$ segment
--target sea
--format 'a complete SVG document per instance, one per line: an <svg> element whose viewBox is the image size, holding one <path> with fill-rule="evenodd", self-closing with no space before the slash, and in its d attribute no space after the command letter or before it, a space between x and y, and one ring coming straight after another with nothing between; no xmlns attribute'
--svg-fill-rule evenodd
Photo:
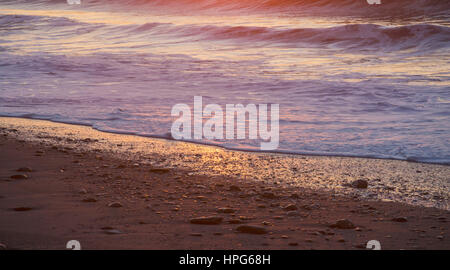
<svg viewBox="0 0 450 270"><path fill-rule="evenodd" d="M84 0L78 1L56 0L0 0L0 116L11 116L87 125L102 131L168 138L175 117L170 114L176 103L193 106L194 96L202 96L204 104L271 104L279 104L279 148L273 151L298 154L367 157L406 160L431 163L450 164L450 1L430 0L381 0L381 4L370 4L365 0ZM246 138L233 140L193 140L199 143L213 144L232 149L259 151L260 142Z"/></svg>

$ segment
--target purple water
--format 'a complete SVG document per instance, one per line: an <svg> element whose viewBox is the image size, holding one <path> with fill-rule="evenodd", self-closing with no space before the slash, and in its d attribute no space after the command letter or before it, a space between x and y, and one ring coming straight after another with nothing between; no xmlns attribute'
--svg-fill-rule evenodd
<svg viewBox="0 0 450 270"><path fill-rule="evenodd" d="M364 1L301 1L289 0L243 1L193 0L145 1L82 1L81 5L70 5L65 1L1 1L0 6L0 115L27 117L90 125L99 130L148 136L167 136L174 118L170 115L172 106L178 103L193 104L193 96L202 96L205 104L247 104L280 103L280 151L315 154L361 156L415 160L426 162L450 163L450 75L449 71L450 47L450 5L444 1L397 1L374 6ZM259 142L248 140L207 142L239 149L259 149Z"/></svg>

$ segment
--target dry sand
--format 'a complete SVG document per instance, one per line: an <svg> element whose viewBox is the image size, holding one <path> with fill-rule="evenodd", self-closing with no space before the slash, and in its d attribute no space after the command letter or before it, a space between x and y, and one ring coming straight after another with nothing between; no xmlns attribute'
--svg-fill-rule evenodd
<svg viewBox="0 0 450 270"><path fill-rule="evenodd" d="M450 249L448 230L448 189L449 167L400 161L352 158L296 156L237 152L207 146L99 132L86 127L14 118L0 118L0 243L10 249L64 249L68 240L79 240L83 249L364 249L368 240L379 240L383 249ZM348 187L348 183L362 177L369 185L367 189ZM338 220L351 221L336 224ZM404 179L406 183L394 184ZM401 201L417 204L406 204Z"/></svg>

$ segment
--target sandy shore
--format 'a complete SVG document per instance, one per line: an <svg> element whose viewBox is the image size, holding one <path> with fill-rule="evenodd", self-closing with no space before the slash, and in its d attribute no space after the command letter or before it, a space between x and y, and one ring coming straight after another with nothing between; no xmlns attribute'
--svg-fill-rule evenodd
<svg viewBox="0 0 450 270"><path fill-rule="evenodd" d="M383 249L450 249L449 234L448 189L449 167L400 161L352 158L295 156L237 152L207 146L99 132L87 127L13 118L0 118L0 243L10 249L64 249L68 240L80 240L83 249L364 249L368 240L379 240ZM348 185L359 178L369 183L367 188L356 188Z"/></svg>

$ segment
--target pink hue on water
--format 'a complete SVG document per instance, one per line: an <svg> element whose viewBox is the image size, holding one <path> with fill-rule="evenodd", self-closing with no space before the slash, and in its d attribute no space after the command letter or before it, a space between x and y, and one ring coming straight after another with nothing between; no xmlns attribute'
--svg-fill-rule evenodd
<svg viewBox="0 0 450 270"><path fill-rule="evenodd" d="M328 1L272 0L222 1L216 0L82 1L82 5L68 5L66 1L1 1L0 9L0 114L84 124L106 131L166 137L174 120L170 115L172 106L179 103L193 104L193 96L203 96L204 104L250 104L273 103L280 104L280 151L284 152L393 158L445 163L450 163L450 124L449 51L450 37L448 5L445 1L399 1L373 6L364 1ZM232 148L258 150L261 142L249 140L223 141L200 141Z"/></svg>

